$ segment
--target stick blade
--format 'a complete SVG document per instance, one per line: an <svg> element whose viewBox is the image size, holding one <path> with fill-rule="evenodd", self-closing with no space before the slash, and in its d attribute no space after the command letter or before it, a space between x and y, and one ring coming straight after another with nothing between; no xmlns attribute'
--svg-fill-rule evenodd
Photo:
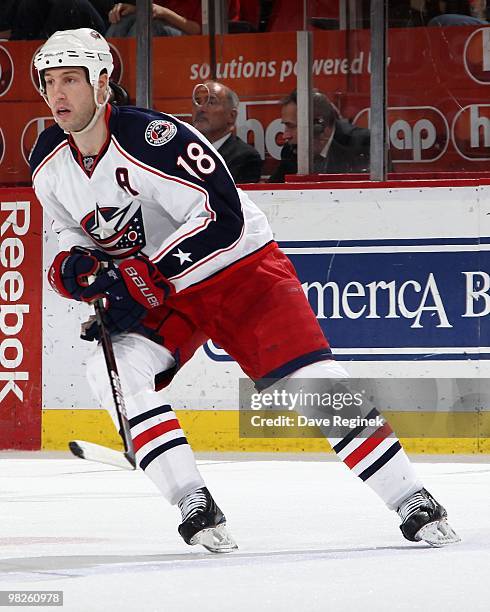
<svg viewBox="0 0 490 612"><path fill-rule="evenodd" d="M76 456L82 459L110 465L128 470L133 470L137 468L124 453L96 444L79 440L72 440L68 445L71 452Z"/></svg>

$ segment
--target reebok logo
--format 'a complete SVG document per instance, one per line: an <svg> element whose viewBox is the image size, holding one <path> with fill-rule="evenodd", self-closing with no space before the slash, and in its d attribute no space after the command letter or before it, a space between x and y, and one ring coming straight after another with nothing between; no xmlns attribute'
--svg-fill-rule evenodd
<svg viewBox="0 0 490 612"><path fill-rule="evenodd" d="M0 202L0 211L2 222L0 226L0 261L2 268L2 273L0 279L0 330L2 339L0 343L0 405L11 392L21 401L23 401L23 390L18 381L29 381L29 372L19 370L24 358L24 347L19 337L24 325L24 315L29 313L29 304L19 303L24 293L24 279L19 269L24 259L24 244L21 238L28 232L30 225L30 202ZM8 213L5 219L3 213Z"/></svg>

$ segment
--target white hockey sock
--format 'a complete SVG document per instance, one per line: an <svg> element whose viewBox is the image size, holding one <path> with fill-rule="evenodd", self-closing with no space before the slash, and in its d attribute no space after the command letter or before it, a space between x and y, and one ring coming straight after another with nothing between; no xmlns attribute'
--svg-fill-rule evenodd
<svg viewBox="0 0 490 612"><path fill-rule="evenodd" d="M171 504L175 504L186 494L204 486L203 480L198 470L193 453L175 415L170 406L162 404L162 397L153 390L155 375L159 372L172 368L175 364L175 360L167 349L137 334L122 334L113 338L113 346L116 358L138 464ZM108 381L104 356L101 348L97 347L87 364L87 375L89 382L101 405L109 409L116 428L120 428L114 411L112 395Z"/></svg>
<svg viewBox="0 0 490 612"><path fill-rule="evenodd" d="M372 489L384 502L391 509L396 510L402 501L415 492L420 490L423 486L399 441L389 424L385 422L383 426L366 427L360 426L351 430L342 438L327 438L333 449L346 466ZM289 378L349 378L348 374L342 366L334 361L321 361L302 368L293 373ZM379 415L378 410L374 409L365 417L371 419Z"/></svg>
<svg viewBox="0 0 490 612"><path fill-rule="evenodd" d="M127 399L127 406L132 438L138 464L171 504L175 504L187 494L206 485L197 467L194 455L177 418L175 414L169 405L161 405L161 400L156 393L146 391Z"/></svg>
<svg viewBox="0 0 490 612"><path fill-rule="evenodd" d="M328 438L329 442L339 457L351 471L369 486L384 502L391 509L396 510L402 501L423 487L413 467L401 445L388 423L380 427L359 427L350 431L343 439ZM374 418L378 413L375 409L369 414L369 418Z"/></svg>

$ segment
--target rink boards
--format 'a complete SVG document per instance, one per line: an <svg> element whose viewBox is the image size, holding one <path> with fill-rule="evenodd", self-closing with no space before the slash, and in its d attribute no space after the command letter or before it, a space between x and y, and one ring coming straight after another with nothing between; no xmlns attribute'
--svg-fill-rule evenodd
<svg viewBox="0 0 490 612"><path fill-rule="evenodd" d="M433 378L466 379L482 386L488 377L490 353L490 187L477 180L388 183L374 189L363 183L307 184L252 188L248 193L268 216L277 241L292 259L309 300L338 360L342 361L352 376L374 378ZM47 288L43 280L42 343L42 364L43 448L65 448L67 440L77 437L116 446L118 437L105 410L96 404L85 380L82 364L93 347L78 340L79 323L90 314L90 307L63 300ZM169 390L162 392L162 401L173 403L191 442L198 450L326 450L326 443L319 439L239 438L238 433L238 381L242 371L220 347L208 342L179 374ZM447 409L423 404L415 410L396 409L388 415L395 429L416 421L424 435L405 439L406 449L418 452L490 452L490 418L485 406L470 402L454 411L449 401ZM50 264L57 247L48 220L44 219L43 268ZM20 400L10 391L0 405L13 402L23 415L35 404L35 387ZM31 335L37 331L34 311L24 314Z"/></svg>

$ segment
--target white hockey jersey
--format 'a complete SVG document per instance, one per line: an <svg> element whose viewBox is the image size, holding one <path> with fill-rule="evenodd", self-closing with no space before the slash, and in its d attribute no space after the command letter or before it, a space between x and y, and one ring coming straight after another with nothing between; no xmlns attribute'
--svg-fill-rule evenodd
<svg viewBox="0 0 490 612"><path fill-rule="evenodd" d="M243 191L237 189L223 159L197 130L172 116L154 111L132 107L108 107L105 116L108 128L108 139L96 158L83 158L71 137L66 135L56 124L41 133L30 158L34 190L44 209L53 220L53 229L58 235L60 250L67 250L76 245L100 248L118 260L143 252L174 286L177 292L197 284L273 241L272 233L265 216Z"/></svg>

